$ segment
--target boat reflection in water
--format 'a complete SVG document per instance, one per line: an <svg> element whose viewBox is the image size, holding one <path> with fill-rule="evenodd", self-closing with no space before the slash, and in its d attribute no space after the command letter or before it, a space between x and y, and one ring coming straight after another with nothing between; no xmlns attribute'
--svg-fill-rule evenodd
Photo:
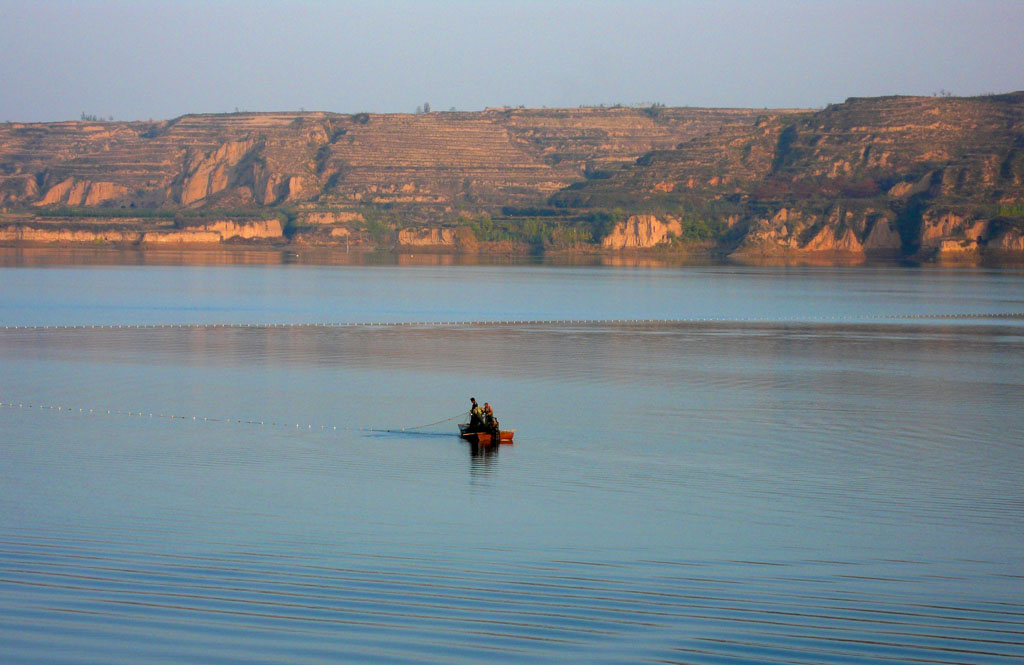
<svg viewBox="0 0 1024 665"><path fill-rule="evenodd" d="M460 437L470 445L471 470L475 475L480 474L486 475L490 473L492 464L497 460L497 455L502 444L512 445L515 430L476 431L468 424L459 424Z"/></svg>

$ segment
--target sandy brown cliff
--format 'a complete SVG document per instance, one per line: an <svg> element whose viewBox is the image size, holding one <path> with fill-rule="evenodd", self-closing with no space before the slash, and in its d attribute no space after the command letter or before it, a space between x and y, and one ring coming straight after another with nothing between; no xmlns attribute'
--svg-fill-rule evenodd
<svg viewBox="0 0 1024 665"><path fill-rule="evenodd" d="M973 98L893 97L849 100L820 111L668 108L495 109L474 113L383 114L267 113L186 116L162 123L79 122L0 125L0 243L85 242L127 244L281 243L458 251L508 250L707 251L747 258L805 255L956 257L1024 253L1024 93Z"/></svg>
<svg viewBox="0 0 1024 665"><path fill-rule="evenodd" d="M722 127L748 124L756 112L743 109L585 108L549 110L498 109L475 113L384 114L266 113L186 116L165 122L71 122L36 124L10 123L0 126L0 209L5 240L42 241L55 227L63 228L60 240L107 242L140 231L148 242L161 232L208 242L211 238L185 228L230 212L234 219L257 221L276 215L284 224L285 235L266 233L263 239L317 244L422 245L411 233L432 234L438 225L454 226L461 217L491 213L506 205L541 205L549 195L592 174L630 162L651 149L666 148ZM97 219L127 235L94 234ZM451 246L454 236L448 230L426 245ZM174 221L170 228L140 229L154 219Z"/></svg>
<svg viewBox="0 0 1024 665"><path fill-rule="evenodd" d="M73 219L48 218L33 220L26 220L0 225L0 242L13 243L74 243L159 246L216 245L229 241L249 241L254 240L280 242L284 240L282 223L277 219L240 221L232 220L213 220L196 224L176 225L172 222L154 223L150 220L139 218L122 218L115 220L93 220L88 223Z"/></svg>
<svg viewBox="0 0 1024 665"><path fill-rule="evenodd" d="M285 202L313 200L324 203L403 202L450 204L465 200L504 204L520 198L536 201L536 194L551 193L581 178L587 170L632 160L649 150L666 147L724 126L748 123L755 111L720 109L659 109L656 115L632 108L543 110L509 109L470 113L388 114L271 113L186 116L162 123L101 123L77 122L34 124L10 123L0 126L0 205L134 206L138 207L269 206Z"/></svg>
<svg viewBox="0 0 1024 665"><path fill-rule="evenodd" d="M972 98L925 98L899 97L852 99L819 112L780 116L767 113L750 127L734 127L684 143L674 150L654 151L607 180L587 182L557 194L555 200L568 208L621 206L626 209L648 209L665 221L676 215L689 215L721 231L720 249L737 257L780 256L819 254L968 257L977 254L1019 251L1024 235L1024 93Z"/></svg>

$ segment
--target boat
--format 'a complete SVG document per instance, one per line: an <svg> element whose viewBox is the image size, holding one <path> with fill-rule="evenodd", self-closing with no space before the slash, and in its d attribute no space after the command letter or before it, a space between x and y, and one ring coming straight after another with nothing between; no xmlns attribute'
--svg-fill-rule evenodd
<svg viewBox="0 0 1024 665"><path fill-rule="evenodd" d="M472 431L468 423L459 424L460 436L465 440L473 444L485 446L492 446L498 444L513 444L514 435L516 430L499 430L497 434L487 431Z"/></svg>

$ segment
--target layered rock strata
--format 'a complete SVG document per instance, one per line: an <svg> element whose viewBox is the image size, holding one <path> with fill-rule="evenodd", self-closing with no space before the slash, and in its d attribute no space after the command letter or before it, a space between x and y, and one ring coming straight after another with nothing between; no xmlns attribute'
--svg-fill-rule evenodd
<svg viewBox="0 0 1024 665"><path fill-rule="evenodd" d="M601 242L603 248L612 250L645 249L668 243L673 236L679 236L682 232L680 221L672 216L666 216L664 221L653 215L633 215L626 220L615 225L611 232Z"/></svg>
<svg viewBox="0 0 1024 665"><path fill-rule="evenodd" d="M1024 253L1024 92L972 98L891 97L848 100L819 111L667 108L559 109L492 109L476 113L383 114L267 113L186 116L165 122L79 122L0 125L0 242L159 244L281 243L471 251L504 248L587 246L615 252L691 246L744 258L808 255L958 257Z"/></svg>
<svg viewBox="0 0 1024 665"><path fill-rule="evenodd" d="M0 205L137 206L202 207L212 205L270 205L311 200L334 204L364 202L448 204L467 199L501 204L556 191L582 178L589 169L630 161L652 149L665 148L724 126L747 124L757 112L740 109L661 109L655 118L635 108L559 110L498 109L472 113L388 114L268 113L184 116L167 122L77 122L0 125Z"/></svg>
<svg viewBox="0 0 1024 665"><path fill-rule="evenodd" d="M660 209L659 220L667 222L676 210L700 217L727 230L718 249L738 257L767 257L806 254L945 256L1019 251L1024 233L1024 93L969 98L892 97L848 100L819 112L780 115L768 113L748 127L727 127L712 135L696 138L672 150L651 152L605 180L586 182L555 194L554 201L568 209L620 206L626 209Z"/></svg>
<svg viewBox="0 0 1024 665"><path fill-rule="evenodd" d="M276 219L243 221L221 220L186 226L176 226L172 224L154 224L141 219L112 219L85 224L70 220L40 221L28 221L0 224L0 242L24 244L110 244L130 246L176 245L180 246L217 244L240 241L266 243L278 243L284 241L282 223Z"/></svg>

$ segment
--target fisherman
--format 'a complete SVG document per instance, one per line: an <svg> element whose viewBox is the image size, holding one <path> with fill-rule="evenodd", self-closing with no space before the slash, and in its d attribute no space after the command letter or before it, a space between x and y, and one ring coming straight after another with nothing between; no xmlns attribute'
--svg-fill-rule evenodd
<svg viewBox="0 0 1024 665"><path fill-rule="evenodd" d="M479 431L482 427L484 411L477 403L475 397L471 397L470 421L469 426L469 431Z"/></svg>
<svg viewBox="0 0 1024 665"><path fill-rule="evenodd" d="M498 423L494 416L493 409L486 401L483 408L483 422L487 430L491 431L492 433L496 433L498 430Z"/></svg>

